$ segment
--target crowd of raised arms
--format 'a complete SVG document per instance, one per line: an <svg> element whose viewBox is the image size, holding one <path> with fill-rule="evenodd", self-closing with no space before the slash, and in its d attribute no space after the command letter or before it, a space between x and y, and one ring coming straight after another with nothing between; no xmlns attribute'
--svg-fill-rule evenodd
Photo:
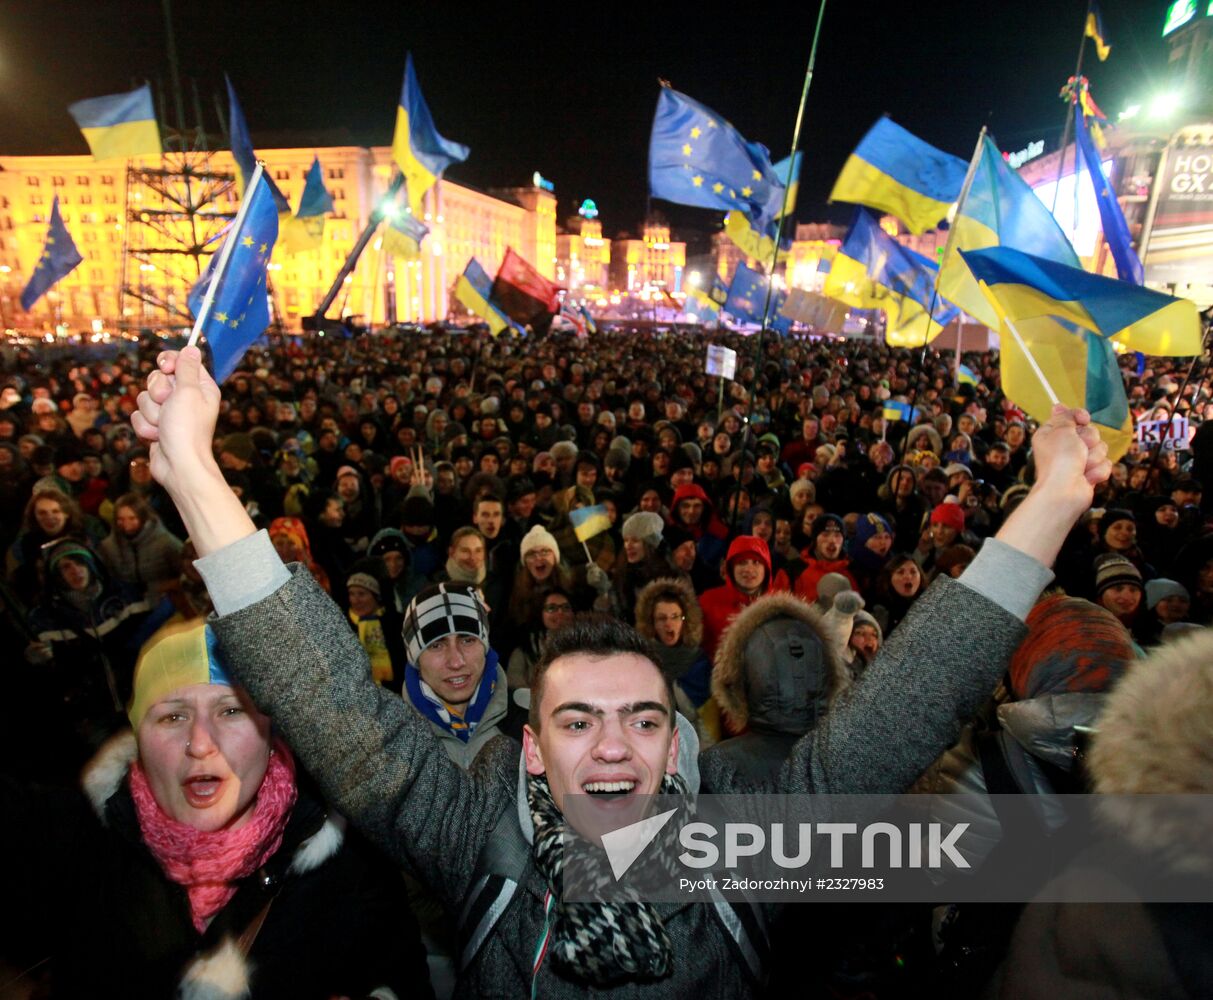
<svg viewBox="0 0 1213 1000"><path fill-rule="evenodd" d="M735 382L705 375L702 333L607 330L591 338L417 334L270 340L218 387L193 349L179 354L148 343L119 356L9 352L0 383L0 526L6 703L0 783L10 899L0 930L0 996L360 997L805 996L1200 997L1213 988L1207 905L1066 910L1066 904L755 907L756 916L696 905L571 903L560 900L565 795L765 791L952 794L994 844L1000 829L990 793L1210 791L1213 702L1213 474L1213 385L1185 359L1121 359L1134 422L1183 418L1189 433L1165 446L1136 442L1112 463L1087 413L1059 408L1042 424L1001 393L997 352L964 355L977 383L955 385L952 354L810 338L714 336L739 352ZM912 404L913 420L885 420L888 400ZM1212 857L1199 838L1177 850Z"/></svg>

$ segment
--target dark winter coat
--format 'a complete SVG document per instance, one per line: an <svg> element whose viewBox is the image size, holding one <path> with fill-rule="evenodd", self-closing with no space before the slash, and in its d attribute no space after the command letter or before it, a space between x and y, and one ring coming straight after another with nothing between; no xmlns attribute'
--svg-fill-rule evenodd
<svg viewBox="0 0 1213 1000"><path fill-rule="evenodd" d="M107 744L85 773L85 793L38 789L0 778L6 820L0 829L0 854L9 859L0 939L6 958L33 963L50 955L55 997L193 998L209 1000L360 997L383 985L401 997L430 996L425 960L398 874L302 784L279 849L260 871L247 878L201 936L194 928L185 889L168 879L144 844L126 776L137 749L130 731ZM273 902L246 960L234 943L271 898Z"/></svg>
<svg viewBox="0 0 1213 1000"><path fill-rule="evenodd" d="M162 589L165 585L175 584L180 574L180 553L184 542L169 533L158 519L149 518L133 538L129 538L116 527L97 547L98 554L114 579L132 586L140 592L145 592L150 588Z"/></svg>

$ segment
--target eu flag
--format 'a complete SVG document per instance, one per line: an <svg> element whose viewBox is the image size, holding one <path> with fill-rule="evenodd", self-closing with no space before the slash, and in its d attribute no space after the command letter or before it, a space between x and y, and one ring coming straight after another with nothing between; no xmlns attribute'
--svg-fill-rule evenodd
<svg viewBox="0 0 1213 1000"><path fill-rule="evenodd" d="M242 195L248 186L256 165L256 158L245 116L230 78L224 75L229 98L229 131L231 146L231 151L239 169L239 181L238 188ZM289 201L269 176L264 178L269 187L277 210L281 214L290 213Z"/></svg>
<svg viewBox="0 0 1213 1000"><path fill-rule="evenodd" d="M681 204L727 211L740 210L761 230L782 210L785 186L773 167L766 148L760 144L748 142L719 114L667 86L662 86L651 134L649 161L649 183L652 196Z"/></svg>
<svg viewBox="0 0 1213 1000"><path fill-rule="evenodd" d="M213 255L207 270L188 296L190 308L198 316L210 284L218 282L209 310L200 329L211 347L214 380L222 384L234 371L248 348L266 329L270 319L266 278L267 267L278 233L278 214L268 180L262 176L249 197L248 210L228 234L223 246ZM231 249L221 273L216 274L225 250L230 243Z"/></svg>
<svg viewBox="0 0 1213 1000"><path fill-rule="evenodd" d="M725 309L740 321L761 324L768 293L769 279L741 262L738 266L729 289ZM790 330L791 320L780 312L787 296L782 290L772 289L767 324L782 335Z"/></svg>
<svg viewBox="0 0 1213 1000"><path fill-rule="evenodd" d="M414 214L421 215L423 196L434 184L450 164L466 161L470 151L467 146L445 138L437 130L431 113L421 91L410 52L406 57L405 75L398 107L392 147L393 157L406 179L410 202Z"/></svg>
<svg viewBox="0 0 1213 1000"><path fill-rule="evenodd" d="M22 308L27 311L57 282L77 267L83 260L66 228L60 214L58 196L53 199L49 226L43 250L33 273L20 298Z"/></svg>

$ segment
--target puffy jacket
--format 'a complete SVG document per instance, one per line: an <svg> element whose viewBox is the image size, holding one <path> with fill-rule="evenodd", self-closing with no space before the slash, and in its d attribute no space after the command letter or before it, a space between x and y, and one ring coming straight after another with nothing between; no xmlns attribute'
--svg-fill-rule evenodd
<svg viewBox="0 0 1213 1000"><path fill-rule="evenodd" d="M721 638L733 618L744 608L772 588L772 578L770 556L767 547L752 536L739 536L730 545L725 563L726 567L726 579L724 583L701 594L699 600L704 622L703 647L709 658L713 658ZM752 595L743 594L735 585L727 568L731 562L742 554L754 555L764 563L766 568L766 577L760 594Z"/></svg>

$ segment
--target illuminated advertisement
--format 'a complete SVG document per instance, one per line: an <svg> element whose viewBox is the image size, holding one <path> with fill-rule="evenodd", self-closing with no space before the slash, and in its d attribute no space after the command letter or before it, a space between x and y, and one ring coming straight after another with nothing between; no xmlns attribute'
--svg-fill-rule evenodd
<svg viewBox="0 0 1213 1000"><path fill-rule="evenodd" d="M1158 189L1156 208L1144 263L1146 281L1165 283L1207 283L1213 268L1213 145L1184 145L1168 150Z"/></svg>

